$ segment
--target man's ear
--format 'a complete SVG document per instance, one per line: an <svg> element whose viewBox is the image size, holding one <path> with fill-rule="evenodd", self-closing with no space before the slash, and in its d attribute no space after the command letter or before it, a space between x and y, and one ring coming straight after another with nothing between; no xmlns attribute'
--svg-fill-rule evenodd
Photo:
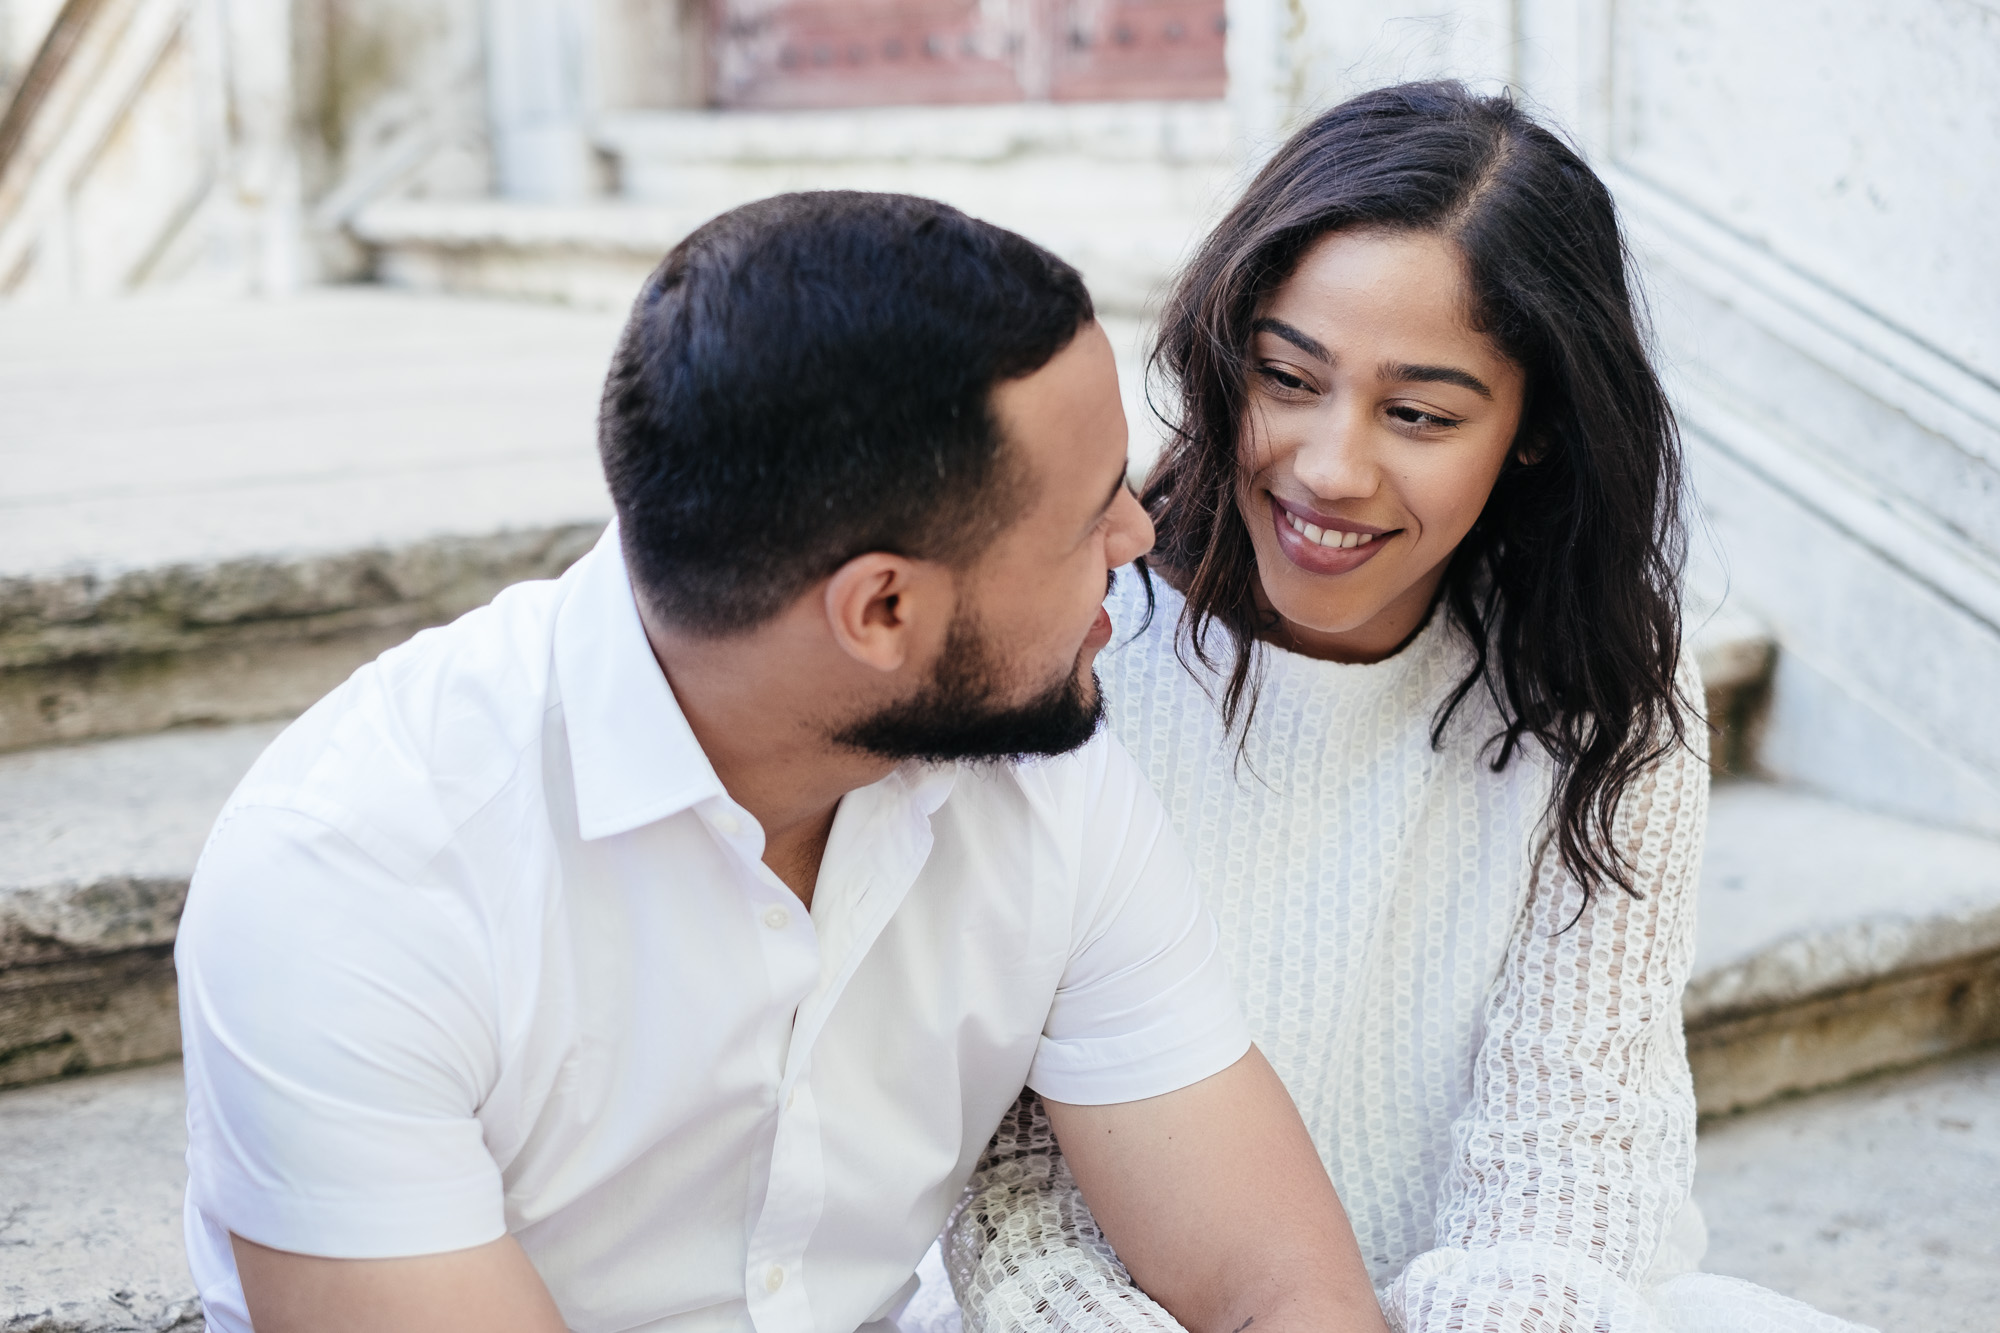
<svg viewBox="0 0 2000 1333"><path fill-rule="evenodd" d="M942 637L941 628L949 623L952 610L952 588L942 569L935 565L884 552L870 552L851 559L834 572L825 586L824 604L829 630L839 647L858 662L884 672L899 671L914 658L925 657L928 640Z"/></svg>

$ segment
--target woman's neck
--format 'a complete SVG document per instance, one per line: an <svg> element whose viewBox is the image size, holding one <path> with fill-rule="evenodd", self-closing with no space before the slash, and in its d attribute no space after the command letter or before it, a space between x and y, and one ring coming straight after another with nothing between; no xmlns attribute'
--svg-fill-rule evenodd
<svg viewBox="0 0 2000 1333"><path fill-rule="evenodd" d="M1346 631L1326 632L1295 624L1276 612L1259 584L1253 591L1260 620L1254 638L1274 647L1312 659L1355 665L1373 664L1394 657L1415 641L1430 621L1439 598L1444 571L1440 568L1362 625ZM1148 562L1148 570L1185 597L1190 580L1183 571L1163 564Z"/></svg>
<svg viewBox="0 0 2000 1333"><path fill-rule="evenodd" d="M1384 661L1405 650L1421 633L1432 617L1443 581L1442 566L1406 590L1368 620L1349 629L1329 631L1295 623L1278 612L1267 599L1260 584L1254 592L1266 626L1259 639L1308 658L1347 664L1369 664Z"/></svg>

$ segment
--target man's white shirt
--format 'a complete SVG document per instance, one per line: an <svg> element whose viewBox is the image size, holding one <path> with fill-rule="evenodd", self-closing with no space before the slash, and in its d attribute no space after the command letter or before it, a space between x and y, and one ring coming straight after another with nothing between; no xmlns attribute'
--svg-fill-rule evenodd
<svg viewBox="0 0 2000 1333"><path fill-rule="evenodd" d="M561 580L519 586L448 627L427 632L363 669L285 732L248 775L217 823L193 884L177 948L189 1107L187 1245L211 1328L249 1329L227 1235L297 1253L348 1258L424 1255L516 1236L574 1329L843 1333L894 1312L1000 1116L1025 1083L1059 1102L1102 1104L1162 1095L1227 1068L1249 1045L1205 909L1162 808L1127 756L1105 736L1064 758L1017 765L907 766L840 802L810 911L761 863L762 830L722 789L653 657L640 625L614 529Z"/></svg>

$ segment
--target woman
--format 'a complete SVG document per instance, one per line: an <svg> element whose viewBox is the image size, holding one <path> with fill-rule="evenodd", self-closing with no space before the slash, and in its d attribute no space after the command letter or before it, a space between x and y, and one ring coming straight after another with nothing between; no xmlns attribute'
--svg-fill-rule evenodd
<svg viewBox="0 0 2000 1333"><path fill-rule="evenodd" d="M1680 454L1670 411L1645 355L1611 198L1581 160L1508 100L1427 83L1376 90L1320 116L1279 152L1198 253L1166 308L1155 366L1177 393L1174 437L1143 492L1160 534L1149 572L1121 576L1109 602L1125 646L1099 659L1113 728L1158 785L1208 888L1253 1031L1295 1097L1350 1214L1392 1327L1485 1330L1837 1329L1849 1326L1750 1284L1691 1272L1706 1241L1690 1201L1696 1114L1678 1009L1692 959L1692 913L1707 801L1706 735L1679 630ZM967 1328L1159 1328L1168 1317L1131 1287L1084 1209L1032 1097L1002 1127L945 1246Z"/></svg>

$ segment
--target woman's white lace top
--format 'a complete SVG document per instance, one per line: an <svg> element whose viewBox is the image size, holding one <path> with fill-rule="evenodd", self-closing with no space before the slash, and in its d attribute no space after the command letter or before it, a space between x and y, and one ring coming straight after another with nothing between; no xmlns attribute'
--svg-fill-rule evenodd
<svg viewBox="0 0 2000 1333"><path fill-rule="evenodd" d="M1698 1261L1701 1243L1665 1244L1691 1193L1696 1113L1679 1012L1693 953L1693 906L1709 789L1704 728L1631 787L1619 811L1614 836L1637 870L1638 898L1610 888L1586 899L1545 837L1551 768L1537 749L1493 772L1486 747L1499 722L1482 689L1470 695L1438 748L1430 741L1433 716L1470 664L1460 634L1440 614L1398 655L1375 665L1342 665L1269 650L1242 760L1202 684L1175 653L1182 599L1156 578L1159 607L1146 629L1140 580L1123 573L1108 604L1119 633L1098 663L1114 730L1159 790L1206 886L1253 1034L1292 1092L1346 1207L1393 1328L1521 1330L1814 1327L1805 1308L1729 1278L1661 1284ZM945 1242L946 1263L970 1333L1015 1329L1173 1329L1171 1317L1132 1288L1078 1195L1031 1096L1004 1123ZM1676 1292L1722 1319L1688 1324L1672 1312ZM1755 1318L1763 1298L1810 1320Z"/></svg>

